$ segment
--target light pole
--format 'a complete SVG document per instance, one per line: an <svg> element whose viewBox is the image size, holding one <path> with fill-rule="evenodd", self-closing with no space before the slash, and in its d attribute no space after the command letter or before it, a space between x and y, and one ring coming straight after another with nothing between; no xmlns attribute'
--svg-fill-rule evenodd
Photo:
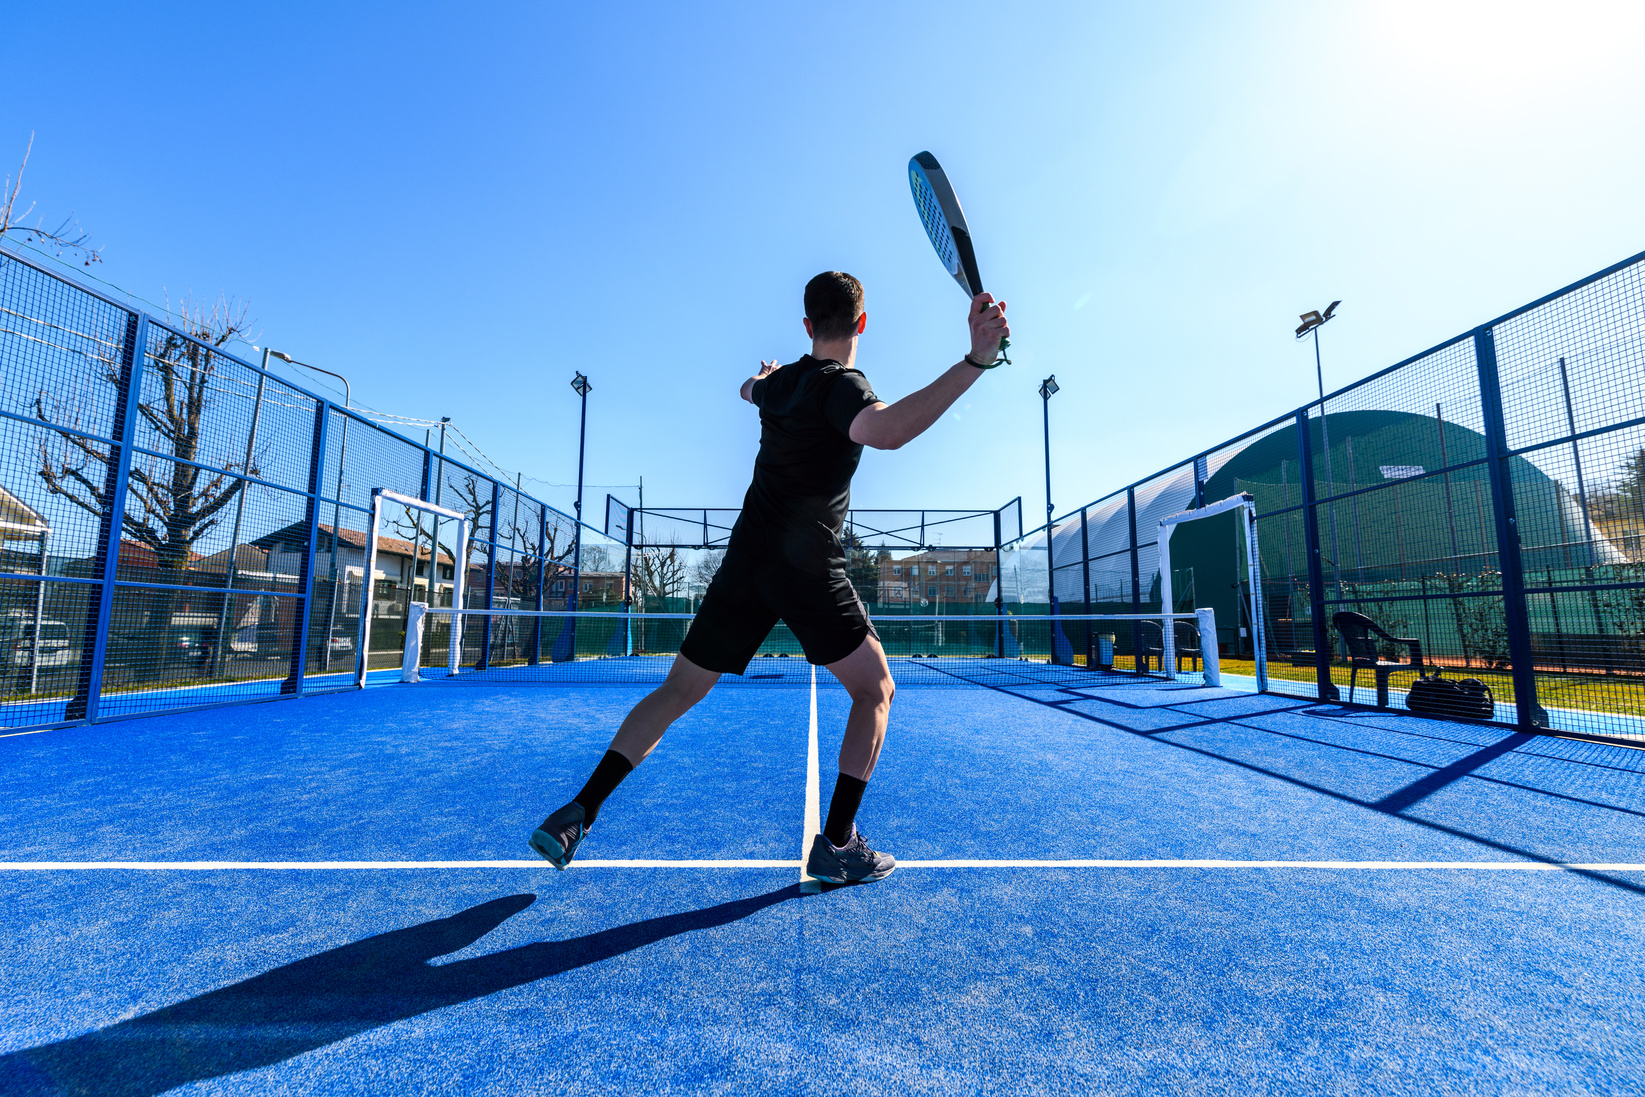
<svg viewBox="0 0 1645 1097"><path fill-rule="evenodd" d="M323 659L323 671L330 672L332 640L337 600L337 556L339 534L340 504L346 459L347 428L350 417L345 414L342 418L337 475L337 485L334 497L334 515L329 570L329 589L326 638ZM342 381L345 393L345 408L351 408L351 384L345 376L329 370L296 360L285 352L269 349L264 352L265 371L268 357L276 357L289 364L327 375Z"/></svg>
<svg viewBox="0 0 1645 1097"><path fill-rule="evenodd" d="M1316 359L1316 375L1318 386L1321 429L1328 497L1334 494L1334 478L1332 472L1329 435L1325 407L1325 397L1319 343L1319 328L1333 318L1335 310L1342 301L1334 300L1323 312L1315 310L1300 315L1301 324L1294 330L1298 341L1312 332ZM1328 510L1331 531L1332 551L1332 568L1340 582L1340 558L1334 504Z"/></svg>
<svg viewBox="0 0 1645 1097"><path fill-rule="evenodd" d="M571 593L568 602L568 610L573 611L577 610L577 596L580 588L583 492L584 488L584 462L585 456L587 395L592 388L586 376L577 371L570 385L578 393L581 403L577 494L574 506L577 523Z"/></svg>
<svg viewBox="0 0 1645 1097"><path fill-rule="evenodd" d="M1054 593L1054 563L1052 557L1052 534L1053 506L1051 490L1051 460L1049 440L1049 399L1060 390L1053 373L1044 380L1038 390L1042 398L1044 429L1046 496L1046 539L1048 570L1048 605L1052 613L1056 613L1056 601Z"/></svg>

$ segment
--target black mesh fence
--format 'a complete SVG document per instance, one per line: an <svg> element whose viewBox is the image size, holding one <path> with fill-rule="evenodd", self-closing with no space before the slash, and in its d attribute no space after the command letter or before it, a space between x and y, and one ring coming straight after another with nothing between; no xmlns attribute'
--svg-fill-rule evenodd
<svg viewBox="0 0 1645 1097"><path fill-rule="evenodd" d="M1255 502L1265 654L1271 691L1579 734L1645 741L1645 257L1638 256L1086 506L1005 550L1007 557L1035 559L1065 613L1159 609L1158 520L1243 493ZM1172 543L1174 611L1215 607L1225 676L1255 673L1252 574L1233 514L1180 525ZM1458 709L1418 677L1477 680L1492 694Z"/></svg>
<svg viewBox="0 0 1645 1097"><path fill-rule="evenodd" d="M554 609L576 598L578 542L576 522L507 484L443 455L437 441L417 442L247 363L177 323L134 311L13 254L0 250L0 727L17 728L105 719L351 687L361 657L374 667L398 662L407 608L413 600L448 605L461 567L470 609ZM472 534L465 560L456 560L455 523L388 508L373 574L365 575L372 492L381 488L436 501L471 518ZM364 584L374 587L372 653L359 651ZM585 528L581 548L597 553L604 536Z"/></svg>

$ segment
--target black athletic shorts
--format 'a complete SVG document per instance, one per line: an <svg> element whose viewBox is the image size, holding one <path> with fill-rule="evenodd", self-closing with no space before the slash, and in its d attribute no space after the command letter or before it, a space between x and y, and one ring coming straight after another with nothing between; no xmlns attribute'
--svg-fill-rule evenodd
<svg viewBox="0 0 1645 1097"><path fill-rule="evenodd" d="M779 563L760 564L754 555L733 548L711 582L679 652L692 663L707 670L741 675L777 621L785 622L800 643L809 663L820 666L837 662L854 652L868 636L877 636L860 599L842 568L813 576Z"/></svg>

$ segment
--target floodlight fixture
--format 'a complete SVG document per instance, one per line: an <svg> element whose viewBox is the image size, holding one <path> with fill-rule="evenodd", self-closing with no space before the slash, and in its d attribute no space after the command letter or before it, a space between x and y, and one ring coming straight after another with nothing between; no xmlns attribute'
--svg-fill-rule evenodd
<svg viewBox="0 0 1645 1097"><path fill-rule="evenodd" d="M585 397L592 388L586 376L578 371L571 382L571 386L580 396Z"/></svg>
<svg viewBox="0 0 1645 1097"><path fill-rule="evenodd" d="M1324 311L1312 310L1298 316L1302 323L1295 329L1295 335L1299 340L1333 318L1334 312L1341 301L1337 300L1332 302Z"/></svg>

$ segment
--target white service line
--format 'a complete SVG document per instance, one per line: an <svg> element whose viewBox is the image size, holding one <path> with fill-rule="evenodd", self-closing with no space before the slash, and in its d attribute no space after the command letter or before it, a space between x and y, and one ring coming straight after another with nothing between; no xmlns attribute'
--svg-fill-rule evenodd
<svg viewBox="0 0 1645 1097"><path fill-rule="evenodd" d="M1204 869L1374 871L1578 871L1645 872L1645 863L1553 863L1529 861L1447 861L1233 860L1216 859L1178 860L1116 859L1004 860L948 859L898 862L898 869ZM426 861L153 861L149 862L87 861L0 862L0 872L99 871L230 871L253 870L300 871L472 869L529 869L548 871L549 866L541 860L430 860ZM803 869L803 861L767 859L664 860L660 859L610 859L573 862L571 870L629 868L668 869Z"/></svg>
<svg viewBox="0 0 1645 1097"><path fill-rule="evenodd" d="M0 863L0 871L63 871L86 870L172 871L256 870L305 871L468 869L551 869L544 860L395 861L232 861L120 862L28 862ZM790 860L685 860L611 859L573 862L575 868L669 868L692 869L760 868L792 868L797 863Z"/></svg>
<svg viewBox="0 0 1645 1097"><path fill-rule="evenodd" d="M818 723L816 667L812 665L809 704L809 724L804 819L804 831L801 836L799 870L802 889L814 890L820 885L805 872L805 864L813 836L821 831Z"/></svg>

